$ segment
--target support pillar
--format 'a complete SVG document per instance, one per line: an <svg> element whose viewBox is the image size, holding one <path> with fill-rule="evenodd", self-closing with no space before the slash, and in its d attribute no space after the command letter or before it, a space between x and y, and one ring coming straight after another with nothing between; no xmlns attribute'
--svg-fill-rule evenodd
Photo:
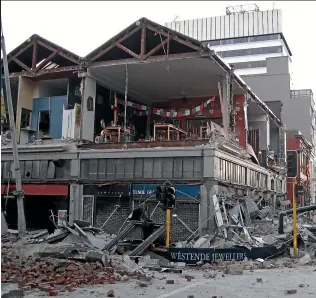
<svg viewBox="0 0 316 298"><path fill-rule="evenodd" d="M201 236L212 233L216 228L215 217L215 209L212 201L212 197L214 194L218 194L218 186L217 182L213 181L211 181L203 184L200 188L201 203L200 204L199 227L199 235Z"/></svg>
<svg viewBox="0 0 316 298"><path fill-rule="evenodd" d="M229 123L229 112L228 93L228 78L224 77L223 77L221 82L221 86L222 102L221 101L222 109L221 107L222 115L222 120L224 131L227 137L228 137Z"/></svg>
<svg viewBox="0 0 316 298"><path fill-rule="evenodd" d="M81 91L82 95L81 108L82 117L81 115L81 132L80 136L81 140L89 141L94 142L94 136L95 114L95 110L96 88L96 81L87 75L85 74L85 78L82 78Z"/></svg>
<svg viewBox="0 0 316 298"><path fill-rule="evenodd" d="M69 193L69 224L72 225L75 218L76 219L82 219L82 200L83 190L83 186L76 183L72 183L74 184L70 184Z"/></svg>

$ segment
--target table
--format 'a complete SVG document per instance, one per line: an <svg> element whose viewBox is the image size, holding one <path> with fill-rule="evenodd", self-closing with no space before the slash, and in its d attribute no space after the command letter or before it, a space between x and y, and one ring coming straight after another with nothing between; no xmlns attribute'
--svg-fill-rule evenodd
<svg viewBox="0 0 316 298"><path fill-rule="evenodd" d="M183 130L171 124L154 124L154 134L153 138L155 142L156 140L156 130L162 130L165 132L167 132L167 141L170 141L170 135L172 132L177 134L177 141L181 140L180 139L180 133L187 135L186 131Z"/></svg>
<svg viewBox="0 0 316 298"><path fill-rule="evenodd" d="M117 137L117 142L119 143L123 134L123 136L126 135L128 137L132 136L131 135L131 131L127 127L125 131L124 127L118 126L108 126L103 130L107 130L111 136L115 138Z"/></svg>

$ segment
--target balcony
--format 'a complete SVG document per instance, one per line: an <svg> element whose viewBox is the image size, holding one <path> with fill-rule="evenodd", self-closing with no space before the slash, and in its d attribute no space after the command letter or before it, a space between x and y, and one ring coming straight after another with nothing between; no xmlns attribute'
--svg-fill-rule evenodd
<svg viewBox="0 0 316 298"><path fill-rule="evenodd" d="M314 108L315 104L313 97L313 93L311 89L301 89L299 90L291 90L290 93L290 98L293 99L310 98L312 102L312 105Z"/></svg>

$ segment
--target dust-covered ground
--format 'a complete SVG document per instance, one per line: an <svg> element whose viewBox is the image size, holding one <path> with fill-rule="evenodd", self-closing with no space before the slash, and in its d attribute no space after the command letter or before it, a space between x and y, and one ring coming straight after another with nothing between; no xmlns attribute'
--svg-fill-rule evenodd
<svg viewBox="0 0 316 298"><path fill-rule="evenodd" d="M84 286L73 290L73 292L59 292L57 296L64 296L73 298L98 297L107 297L108 291L113 290L115 297L119 298L134 298L138 297L151 298L164 298L168 297L179 298L220 297L227 298L240 297L247 298L276 297L286 297L290 296L303 298L312 297L316 297L316 270L315 266L300 266L302 267L290 268L267 269L257 270L244 270L242 275L231 275L218 272L215 278L205 278L205 270L184 269L183 274L163 273L149 273L153 277L150 282L143 283L141 286L139 281L131 279L125 282L119 282L115 284ZM47 293L36 290L30 292L26 292L24 297L26 298L47 296ZM17 288L17 285L7 284L2 284L2 294L12 289ZM175 284L167 284L167 280L173 280ZM190 282L184 277L189 276L193 277Z"/></svg>

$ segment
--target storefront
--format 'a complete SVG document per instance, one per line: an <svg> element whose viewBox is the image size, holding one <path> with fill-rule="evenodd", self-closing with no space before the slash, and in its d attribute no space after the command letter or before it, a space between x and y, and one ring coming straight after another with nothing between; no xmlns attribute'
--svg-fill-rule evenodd
<svg viewBox="0 0 316 298"><path fill-rule="evenodd" d="M90 223L97 227L102 227L106 232L115 234L121 227L126 219L132 211L132 203L131 198L130 185L125 185L113 184L111 185L83 185L82 212L82 219L90 221Z"/></svg>
<svg viewBox="0 0 316 298"><path fill-rule="evenodd" d="M175 185L176 193L176 207L172 212L172 230L171 235L172 241L186 240L190 235L198 229L199 219L200 197L200 185L193 185L179 184ZM134 208L146 201L144 208L147 216L148 216L154 221L158 223L165 223L165 212L160 207L156 207L158 203L155 196L155 190L158 185L150 184L137 184L132 186Z"/></svg>
<svg viewBox="0 0 316 298"><path fill-rule="evenodd" d="M22 186L24 193L24 206L27 230L47 228L51 233L54 229L54 225L49 217L53 214L56 220L58 215L58 210L64 210L69 212L68 185L64 184L23 184ZM6 217L7 222L10 228L17 229L17 202L15 198L9 198L15 189L15 185L8 186L3 184L1 186L2 210Z"/></svg>

